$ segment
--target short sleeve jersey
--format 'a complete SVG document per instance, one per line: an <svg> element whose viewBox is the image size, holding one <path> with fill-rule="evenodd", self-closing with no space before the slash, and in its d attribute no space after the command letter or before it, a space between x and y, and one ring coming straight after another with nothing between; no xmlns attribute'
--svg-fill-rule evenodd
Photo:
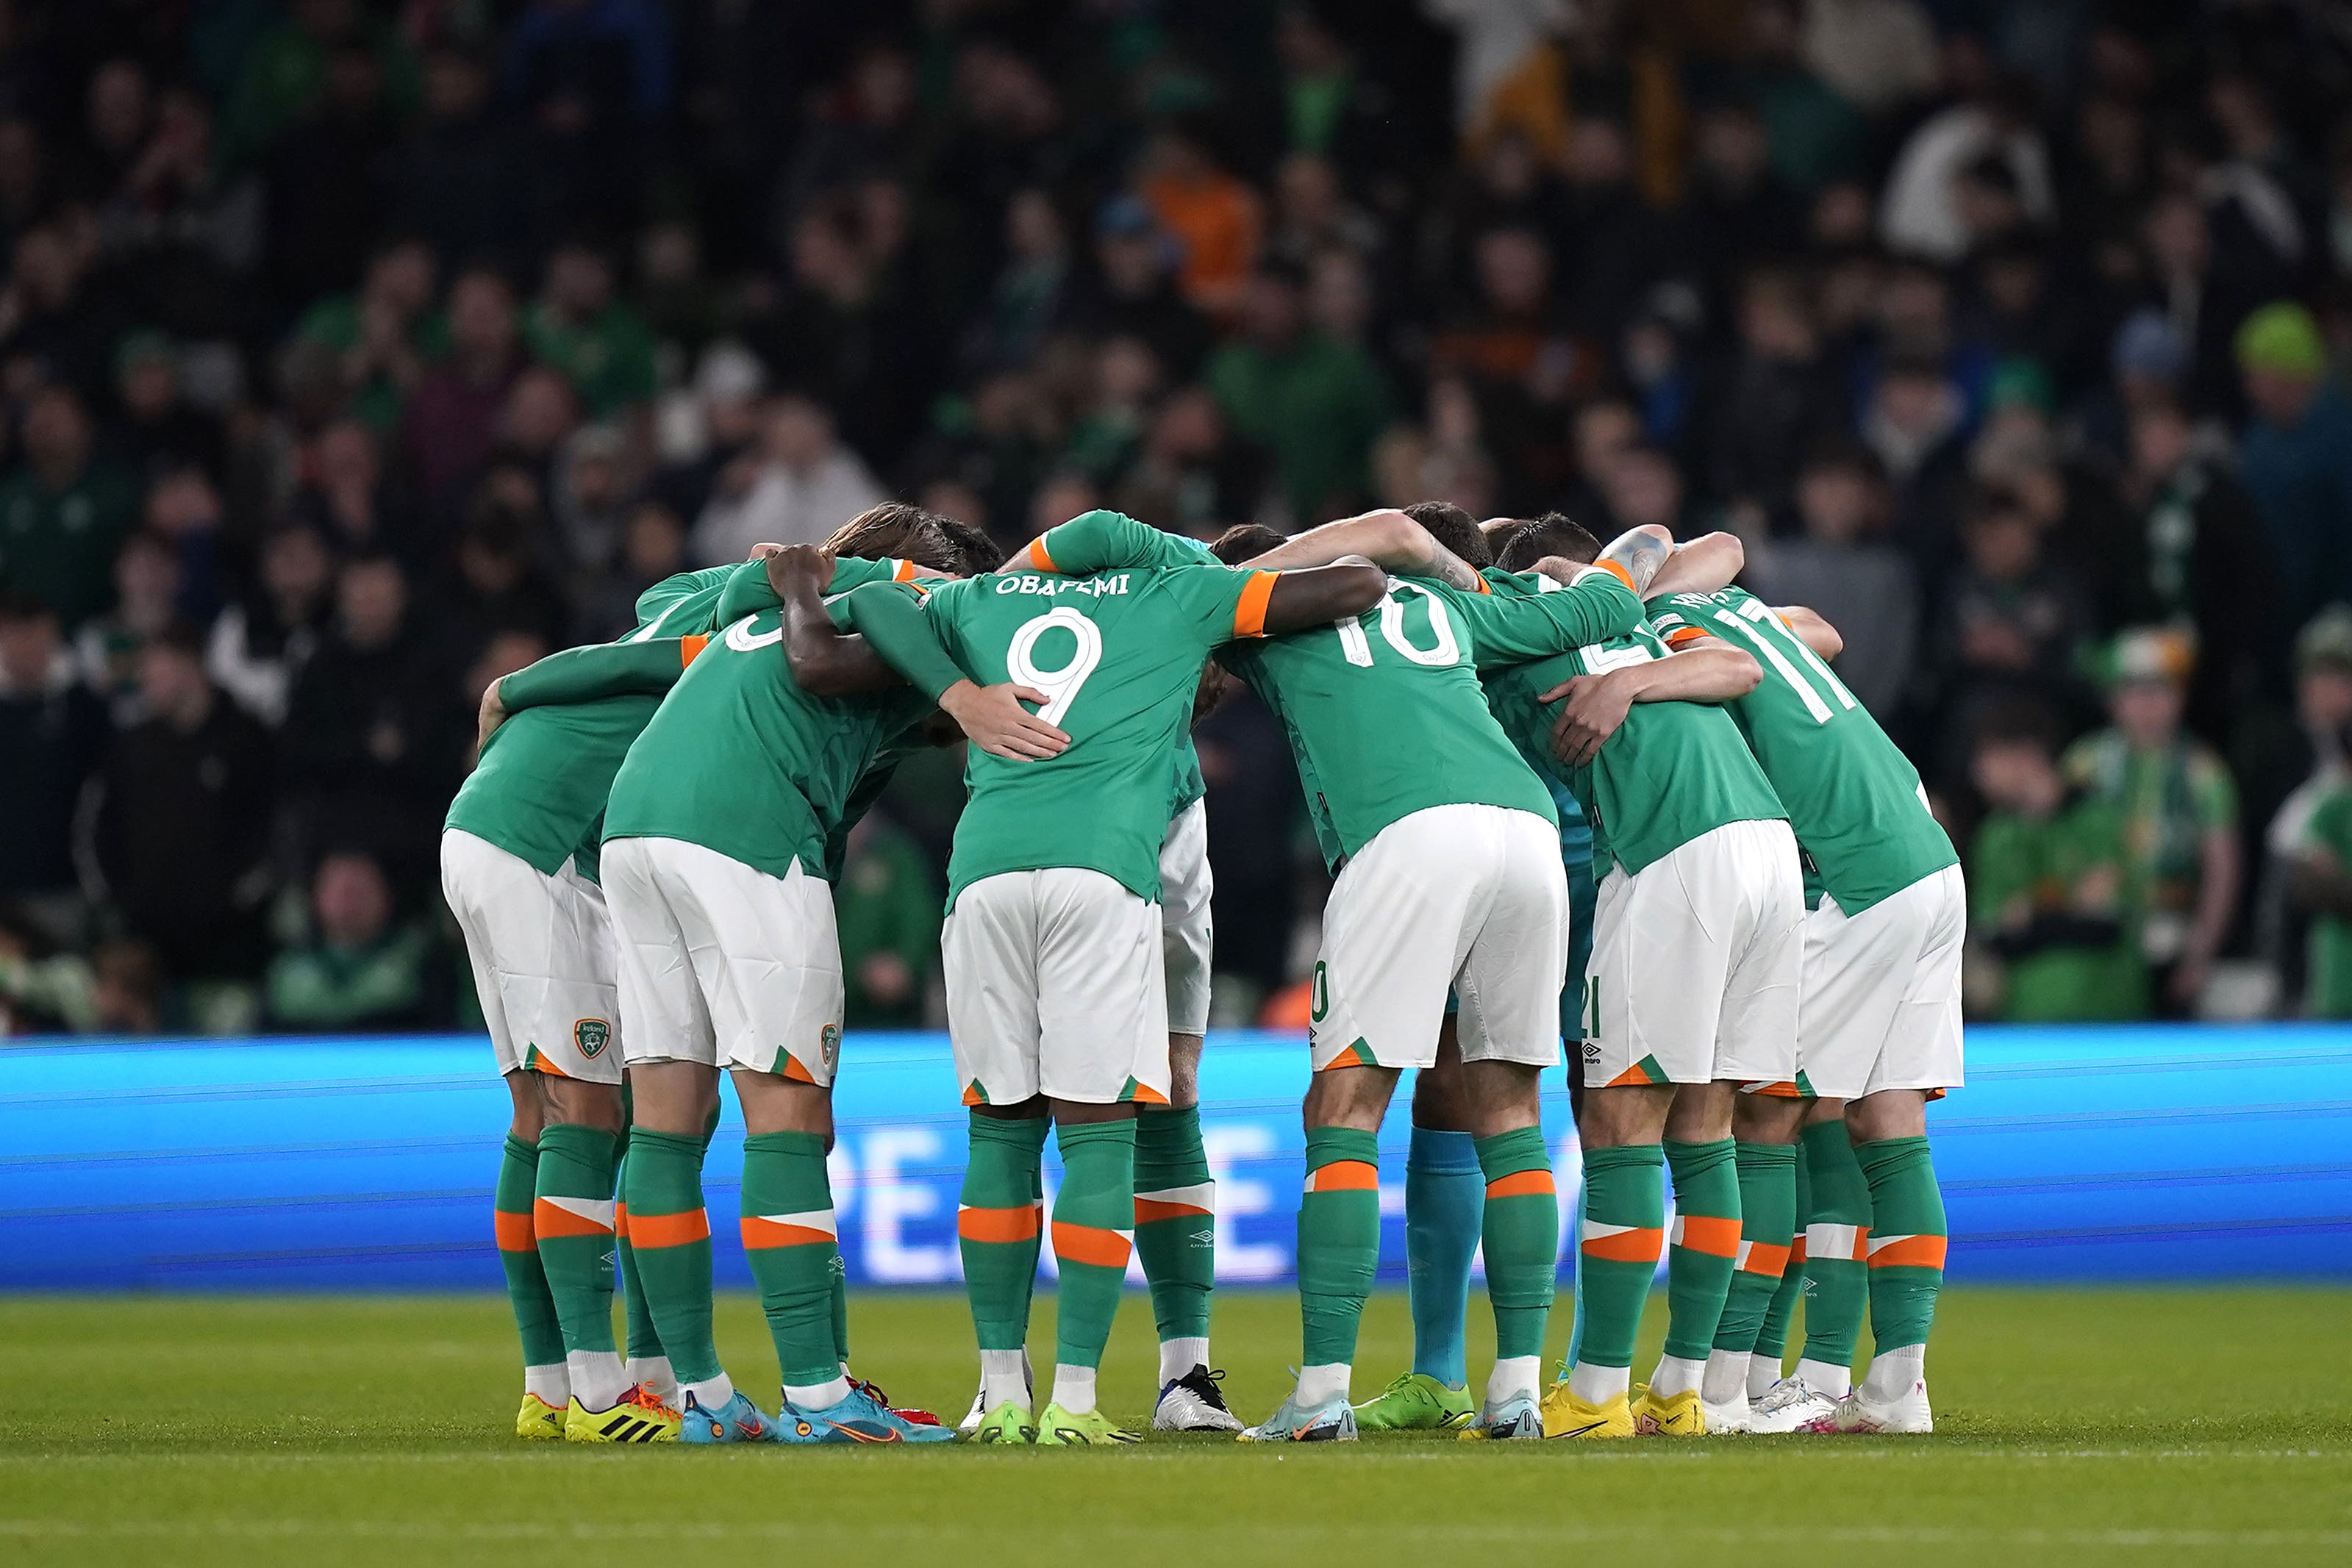
<svg viewBox="0 0 2352 1568"><path fill-rule="evenodd" d="M1647 625L1622 635L1489 674L1485 685L1492 710L1528 763L1564 783L1582 810L1590 833L1594 873L1603 876L1613 863L1632 875L1702 834L1735 821L1780 820L1787 814L1728 715L1717 706L1676 701L1635 704L1590 764L1571 768L1552 755L1549 737L1557 713L1539 700L1542 694L1573 678L1655 660L1669 651ZM1488 575L1498 594L1546 594L1558 586L1546 578L1494 573Z"/></svg>
<svg viewBox="0 0 2352 1568"><path fill-rule="evenodd" d="M1822 661L1759 599L1736 586L1715 593L1665 595L1650 604L1652 624L1673 647L1709 634L1757 656L1763 676L1752 692L1727 706L1781 802L1808 861L1808 881L1828 893L1849 916L1958 861L1953 844L1930 811L1916 770L1874 718Z"/></svg>
<svg viewBox="0 0 2352 1568"><path fill-rule="evenodd" d="M1212 648L1258 633L1275 574L1240 571L1213 563L1122 570L1079 577L1012 570L944 585L929 595L925 610L944 649L983 685L1014 681L1049 694L1040 716L1071 734L1069 748L1048 760L1008 761L972 748L965 767L969 800L956 830L949 871L950 910L964 888L989 876L1024 870L1074 868L1099 871L1149 902L1159 898L1158 858L1171 814L1172 760L1187 727L1201 671Z"/></svg>
<svg viewBox="0 0 2352 1568"><path fill-rule="evenodd" d="M551 876L575 855L583 873L594 877L601 816L622 761L659 706L659 697L632 694L517 711L501 725L453 801L444 825L482 837ZM673 575L647 590L636 602L641 623L620 642L645 642L658 637L707 637L719 630L721 603L776 604L762 562ZM841 592L867 581L902 578L910 570L903 561L844 558L836 562L832 587Z"/></svg>
<svg viewBox="0 0 2352 1568"><path fill-rule="evenodd" d="M1549 597L1462 591L1435 581L1397 579L1379 604L1352 619L1229 651L1223 660L1282 719L1297 762L1318 838L1331 864L1354 854L1387 826L1416 811L1448 804L1484 804L1527 811L1559 826L1551 797L1490 711L1479 682L1479 670L1549 655L1622 632L1639 622L1639 603L1619 581L1602 575Z"/></svg>
<svg viewBox="0 0 2352 1568"><path fill-rule="evenodd" d="M931 701L910 687L852 698L817 698L798 686L782 649L784 612L768 608L738 621L711 641L655 713L614 779L604 821L604 840L658 836L697 843L773 876L785 876L795 863L822 879L836 867L829 849L867 774L898 738L932 711Z"/></svg>

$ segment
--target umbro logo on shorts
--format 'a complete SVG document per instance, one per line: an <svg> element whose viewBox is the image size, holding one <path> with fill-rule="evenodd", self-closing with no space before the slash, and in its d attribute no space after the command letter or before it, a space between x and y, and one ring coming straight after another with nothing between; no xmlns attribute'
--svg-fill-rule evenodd
<svg viewBox="0 0 2352 1568"><path fill-rule="evenodd" d="M611 1027L608 1021L601 1019L584 1019L576 1021L573 1030L576 1046L585 1058L593 1059L604 1050L611 1038Z"/></svg>

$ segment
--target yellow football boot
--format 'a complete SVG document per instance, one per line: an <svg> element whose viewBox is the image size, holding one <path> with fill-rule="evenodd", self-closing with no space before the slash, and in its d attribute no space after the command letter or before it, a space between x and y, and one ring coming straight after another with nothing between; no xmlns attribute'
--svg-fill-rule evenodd
<svg viewBox="0 0 2352 1568"><path fill-rule="evenodd" d="M526 1439L562 1439L566 1436L567 1414L565 1408L549 1404L533 1394L526 1393L523 1396L516 1425L517 1437Z"/></svg>
<svg viewBox="0 0 2352 1568"><path fill-rule="evenodd" d="M1695 1389L1673 1396L1658 1396L1645 1387L1633 1405L1634 1428L1640 1435L1686 1437L1704 1436L1708 1431L1698 1391Z"/></svg>
<svg viewBox="0 0 2352 1568"><path fill-rule="evenodd" d="M1631 1438L1636 1431L1626 1395L1619 1394L1596 1406L1577 1398L1565 1377L1555 1383L1540 1403L1543 1436L1549 1438L1602 1440Z"/></svg>
<svg viewBox="0 0 2352 1568"><path fill-rule="evenodd" d="M646 1443L677 1441L681 1427L681 1412L667 1406L643 1385L630 1388L613 1407L601 1411L587 1410L575 1396L569 1405L563 1435L568 1441L597 1443Z"/></svg>

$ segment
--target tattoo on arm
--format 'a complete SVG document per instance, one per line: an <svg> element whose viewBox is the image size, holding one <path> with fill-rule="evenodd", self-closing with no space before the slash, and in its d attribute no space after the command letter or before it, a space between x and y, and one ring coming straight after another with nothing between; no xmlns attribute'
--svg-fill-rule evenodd
<svg viewBox="0 0 2352 1568"><path fill-rule="evenodd" d="M1432 556L1427 567L1432 575L1448 586L1461 591L1474 592L1478 591L1481 580L1475 569L1433 538L1430 542Z"/></svg>
<svg viewBox="0 0 2352 1568"><path fill-rule="evenodd" d="M1622 535L1603 550L1602 559L1615 562L1626 570L1637 595L1645 594L1650 585L1675 550L1671 541L1646 528L1634 528Z"/></svg>

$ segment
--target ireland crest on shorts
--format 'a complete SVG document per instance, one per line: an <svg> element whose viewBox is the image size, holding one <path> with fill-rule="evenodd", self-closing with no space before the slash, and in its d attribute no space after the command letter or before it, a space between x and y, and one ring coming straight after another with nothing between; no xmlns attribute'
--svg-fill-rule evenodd
<svg viewBox="0 0 2352 1568"><path fill-rule="evenodd" d="M597 1019L585 1019L577 1021L574 1026L575 1043L583 1057L592 1060L599 1056L608 1044L611 1035L611 1026L607 1020Z"/></svg>
<svg viewBox="0 0 2352 1568"><path fill-rule="evenodd" d="M838 1025L828 1023L822 1028L820 1038L820 1052L828 1080L832 1077L836 1070L841 1040L841 1030Z"/></svg>

